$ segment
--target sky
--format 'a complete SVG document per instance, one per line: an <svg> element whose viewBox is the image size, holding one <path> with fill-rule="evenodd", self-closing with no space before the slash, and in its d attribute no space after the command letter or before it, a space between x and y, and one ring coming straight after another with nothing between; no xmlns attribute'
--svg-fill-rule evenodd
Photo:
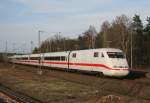
<svg viewBox="0 0 150 103"><path fill-rule="evenodd" d="M96 26L95 27L97 31L99 31L102 23L106 20L110 21L114 20L116 16L119 16L123 14L127 15L129 17L133 17L135 13L136 14L140 15L143 22L145 22L148 15L149 17L150 15L150 0L0 0L0 52L2 52L6 50L6 41L7 43L7 51L10 52L29 52L31 49L31 41L33 41L33 47L37 46L38 40L38 31L40 30L45 31L41 33L41 40L43 41L47 38L51 37L59 32L62 36L72 38L76 38L80 34L81 34L88 29L90 25Z"/></svg>

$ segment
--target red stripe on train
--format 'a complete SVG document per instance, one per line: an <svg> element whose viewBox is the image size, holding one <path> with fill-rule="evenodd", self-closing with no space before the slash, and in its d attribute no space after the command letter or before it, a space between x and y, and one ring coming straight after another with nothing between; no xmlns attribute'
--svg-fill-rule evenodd
<svg viewBox="0 0 150 103"><path fill-rule="evenodd" d="M102 67L109 70L124 70L125 71L129 69L125 68L111 68L103 64L97 64L83 63L69 63L69 65L83 66L91 66L98 67ZM68 65L68 62L53 62L45 61L40 62L42 63L46 64L44 63L49 64L59 64ZM34 63L38 63L39 65L39 61L22 61L25 62Z"/></svg>

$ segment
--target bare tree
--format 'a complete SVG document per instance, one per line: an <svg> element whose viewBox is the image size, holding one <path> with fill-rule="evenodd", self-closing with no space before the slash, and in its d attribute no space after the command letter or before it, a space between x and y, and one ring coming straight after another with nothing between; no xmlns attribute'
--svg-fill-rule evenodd
<svg viewBox="0 0 150 103"><path fill-rule="evenodd" d="M132 23L130 19L131 18L126 17L128 16L122 15L117 17L116 18L111 24L107 21L105 21L102 25L101 30L103 37L103 47L107 47L109 46L113 48L119 48L123 50L128 56L126 57L129 57L130 54L130 39L131 35L130 37L131 33L132 33L130 27L131 29L131 25ZM110 43L112 44L107 44ZM127 58L129 59L131 58L129 58Z"/></svg>
<svg viewBox="0 0 150 103"><path fill-rule="evenodd" d="M97 34L97 32L94 26L90 26L88 30L82 34L84 34L84 36L85 40L86 38L86 45L88 45L89 50L91 48L95 48L95 41Z"/></svg>
<svg viewBox="0 0 150 103"><path fill-rule="evenodd" d="M130 36L132 32L131 29L131 23L132 25L131 19L124 15L120 16L115 18L117 19L113 22L114 30L115 32L116 30L117 37L116 37L118 40L117 39L118 43L118 47L120 44L121 49L122 49L127 53L129 53L130 49L130 43L131 39L130 41L131 37L130 39L131 36Z"/></svg>
<svg viewBox="0 0 150 103"><path fill-rule="evenodd" d="M88 31L91 36L90 35L91 39L91 47L94 48L95 48L95 41L97 34L97 32L94 26L90 25L90 26L88 30Z"/></svg>
<svg viewBox="0 0 150 103"><path fill-rule="evenodd" d="M108 41L107 43L108 40L107 35L110 34L110 28L111 26L109 22L108 21L104 21L101 27L101 32L102 36L103 40L102 38L103 42L102 43L103 47L108 47Z"/></svg>

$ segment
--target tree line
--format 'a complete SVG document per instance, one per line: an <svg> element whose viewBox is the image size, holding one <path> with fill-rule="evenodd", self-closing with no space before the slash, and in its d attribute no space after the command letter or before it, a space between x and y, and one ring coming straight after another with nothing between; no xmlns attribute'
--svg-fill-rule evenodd
<svg viewBox="0 0 150 103"><path fill-rule="evenodd" d="M71 39L60 35L59 34L52 37L53 38L48 38L48 39L42 42L39 48L36 47L33 52L34 53L38 53L39 51L43 53L46 52L56 52L60 51L77 50L87 49L100 48L118 48L123 50L126 54L127 59L129 64L130 64L131 58L131 53L132 51L133 62L133 66L136 67L146 67L150 66L150 17L148 17L146 18L146 22L144 25L140 17L140 15L136 15L136 13L133 18L128 17L125 15L117 16L114 20L110 22L108 21L104 21L102 24L99 32L97 32L94 26L89 26L89 29L88 29L84 32L78 36L78 38Z"/></svg>

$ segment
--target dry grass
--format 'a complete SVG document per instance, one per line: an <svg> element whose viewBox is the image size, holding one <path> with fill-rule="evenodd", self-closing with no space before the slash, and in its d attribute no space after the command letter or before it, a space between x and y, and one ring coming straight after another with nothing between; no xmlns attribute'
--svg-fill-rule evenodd
<svg viewBox="0 0 150 103"><path fill-rule="evenodd" d="M6 68L2 67L4 68L0 68L0 83L2 83L7 86L16 91L21 92L32 97L40 100L46 103L80 103L88 101L89 97L90 97L94 94L93 90L94 89L87 86L70 82L52 77L47 78L46 76L40 76L35 73L37 72L29 72L16 69L12 68Z"/></svg>
<svg viewBox="0 0 150 103"><path fill-rule="evenodd" d="M27 67L21 68L23 67L18 66L15 68L13 68L9 66L5 66L1 64L0 65L0 81L3 85L7 86L15 91L25 94L42 101L45 103L149 103L149 101L141 100L142 99L133 98L136 92L139 96L144 98L149 99L150 92L145 90L150 89L149 87L145 87L140 90L139 91L140 87L137 86L137 90L135 89L131 91L134 91L129 94L133 96L131 97L127 95L126 96L135 85L131 84L127 84L124 82L115 82L112 80L107 80L107 78L105 82L100 81L96 83L102 84L100 86L109 90L113 92L107 92L94 87L77 83L71 82L68 81L60 78L61 76L58 78L52 76L48 73L47 72L42 75L38 75L35 69L34 70ZM124 96L116 94L115 92L124 94ZM69 77L67 78L72 78L77 79L77 77L73 76L75 77ZM78 78L80 81L79 77Z"/></svg>

